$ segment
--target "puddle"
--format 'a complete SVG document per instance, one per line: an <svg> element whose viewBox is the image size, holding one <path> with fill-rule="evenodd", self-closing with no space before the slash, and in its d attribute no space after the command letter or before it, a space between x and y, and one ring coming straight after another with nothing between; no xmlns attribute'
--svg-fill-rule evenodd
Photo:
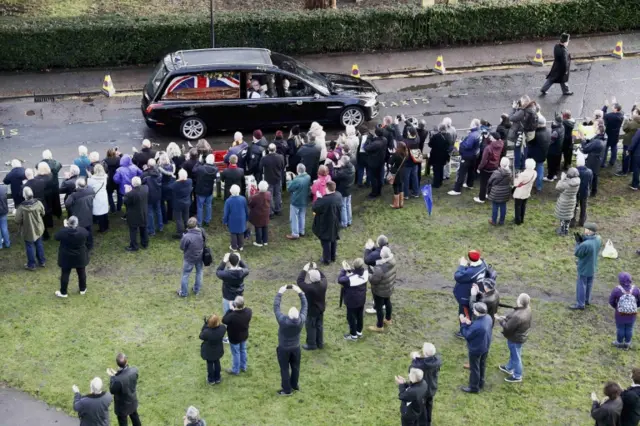
<svg viewBox="0 0 640 426"><path fill-rule="evenodd" d="M94 99L90 97L87 97L82 99L83 102L88 103L94 102Z"/></svg>
<svg viewBox="0 0 640 426"><path fill-rule="evenodd" d="M35 111L33 110L28 110L26 113L27 116L33 116L35 115Z"/></svg>
<svg viewBox="0 0 640 426"><path fill-rule="evenodd" d="M423 85L416 85L404 88L399 90L401 92L407 92L423 90L430 89L437 89L449 87L457 80L450 80L448 81L439 82L435 83L431 83Z"/></svg>

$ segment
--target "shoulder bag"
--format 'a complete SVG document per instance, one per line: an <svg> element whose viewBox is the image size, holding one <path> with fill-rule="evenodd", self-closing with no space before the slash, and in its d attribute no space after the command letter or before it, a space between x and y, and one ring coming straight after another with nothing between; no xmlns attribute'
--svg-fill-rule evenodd
<svg viewBox="0 0 640 426"><path fill-rule="evenodd" d="M403 159L398 168L396 174L390 173L387 175L387 181L388 183L393 185L397 172L401 170L404 163L408 156L407 154Z"/></svg>
<svg viewBox="0 0 640 426"><path fill-rule="evenodd" d="M211 249L206 245L206 238L205 234L203 230L201 230L201 235L202 233L204 247L203 250L202 259L204 266L209 266L212 264L213 260Z"/></svg>

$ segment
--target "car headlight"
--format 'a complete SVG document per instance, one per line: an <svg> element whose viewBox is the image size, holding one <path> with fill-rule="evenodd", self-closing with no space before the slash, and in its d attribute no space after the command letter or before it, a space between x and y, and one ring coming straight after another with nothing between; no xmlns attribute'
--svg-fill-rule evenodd
<svg viewBox="0 0 640 426"><path fill-rule="evenodd" d="M370 98L372 99L368 99L365 103L365 107L374 107L376 105L377 101L377 99L375 98Z"/></svg>

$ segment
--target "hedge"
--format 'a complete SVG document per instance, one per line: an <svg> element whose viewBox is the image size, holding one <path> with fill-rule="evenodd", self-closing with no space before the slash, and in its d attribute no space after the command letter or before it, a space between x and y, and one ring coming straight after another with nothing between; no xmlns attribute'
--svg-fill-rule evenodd
<svg viewBox="0 0 640 426"><path fill-rule="evenodd" d="M328 10L285 12L268 11L247 13L229 12L216 14L216 47L246 46L265 47L279 52L293 54L421 48L432 46L518 40L558 35L564 31L575 34L622 31L640 28L640 8L637 0L570 0L563 2L532 2L512 4L463 4L451 6L437 6L427 9L404 7L377 9ZM0 18L0 70L90 67L152 63L168 52L182 49L207 47L210 39L208 13L197 16L160 16L141 18L125 16L26 19Z"/></svg>

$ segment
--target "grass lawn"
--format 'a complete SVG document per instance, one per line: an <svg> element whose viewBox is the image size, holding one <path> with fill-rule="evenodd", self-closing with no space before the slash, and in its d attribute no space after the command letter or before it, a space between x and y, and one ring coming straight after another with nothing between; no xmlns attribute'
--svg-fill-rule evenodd
<svg viewBox="0 0 640 426"><path fill-rule="evenodd" d="M600 392L603 382L612 379L628 387L630 369L638 360L636 349L623 353L610 347L614 334L613 311L605 302L620 270L639 275L635 260L639 201L624 178L613 178L609 169L602 173L600 194L590 205L589 219L599 223L603 240L611 239L621 255L619 260L602 259L595 285L595 306L578 314L565 309L574 296L575 269L572 238L556 238L553 211L556 196L551 184L545 183L544 193L529 201L525 226L488 227L489 205L476 205L469 190L460 197L447 197L450 184L436 191L434 215L428 218L422 200L410 200L402 212L389 209L389 187L384 201L364 201L364 190L354 197L354 226L344 232L338 250L339 260L361 256L365 240L385 232L400 263L394 302L394 325L380 336L365 332L364 341L346 342L341 337L347 330L344 308L338 310L337 264L324 269L331 281L325 316L326 350L303 354L300 384L302 391L291 398L278 398L279 372L276 357L277 325L271 309L275 292L282 285L293 282L303 264L320 256L320 245L313 237L293 242L286 241L287 217L276 218L272 225L268 250L248 246L242 254L252 270L244 296L254 312L249 341L249 372L236 378L223 373L223 383L215 388L205 385L206 366L199 356L199 335L203 314L221 313L221 289L212 267L205 271L204 289L198 297L176 298L182 261L177 241L170 238L173 227L151 240L150 249L134 254L126 253L127 234L122 219L111 216L112 231L96 238L95 254L88 269L88 293L83 298L77 294L76 279L72 278L69 299L59 300L52 295L59 285L55 243L46 243L47 267L31 274L21 268L26 259L14 226L12 249L0 251L2 297L0 331L0 380L71 413L72 405L71 385L75 383L86 393L90 379L97 375L107 381L106 367L114 367L114 354L123 350L140 370L139 392L141 421L149 425L180 425L187 405L197 406L209 424L254 425L348 424L391 425L400 423L394 374L406 375L410 352L419 348L424 341L433 341L444 360L434 411L434 424L451 426L473 424L514 425L589 425L590 391ZM507 385L497 367L508 355L505 340L496 329L488 363L486 393L467 396L456 389L468 380L468 372L461 367L467 357L464 342L455 338L457 308L451 292L457 259L471 248L478 248L499 273L498 287L507 303L514 303L514 295L526 289L533 297L534 327L524 350L525 382ZM221 202L214 201L215 225L208 230L216 258L221 259L228 246L228 237L219 224ZM285 309L296 301L296 294L285 294ZM222 361L223 369L231 366L228 348ZM373 316L366 316L365 327L374 324ZM513 205L509 204L508 219L513 217Z"/></svg>

